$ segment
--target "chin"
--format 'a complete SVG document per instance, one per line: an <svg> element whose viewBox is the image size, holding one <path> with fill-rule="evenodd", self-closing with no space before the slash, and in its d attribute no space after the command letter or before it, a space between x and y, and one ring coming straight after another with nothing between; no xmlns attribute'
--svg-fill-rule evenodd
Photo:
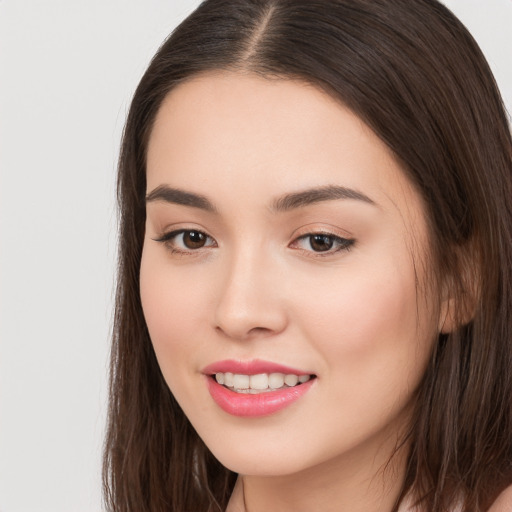
<svg viewBox="0 0 512 512"><path fill-rule="evenodd" d="M226 435L225 442L211 442L211 438L206 440L206 445L223 466L232 471L239 474L263 477L269 477L286 476L300 473L308 469L326 463L332 456L332 452L323 454L321 446L315 453L309 453L304 450L304 441L299 440L287 445L282 438L269 443L267 438L260 441L242 442Z"/></svg>
<svg viewBox="0 0 512 512"><path fill-rule="evenodd" d="M254 457L242 457L238 454L231 456L229 454L218 459L226 468L238 474L262 477L273 477L286 476L296 474L306 469L303 459L300 464L296 464L292 461L288 460L277 461L275 457L271 459L261 457L254 455Z"/></svg>

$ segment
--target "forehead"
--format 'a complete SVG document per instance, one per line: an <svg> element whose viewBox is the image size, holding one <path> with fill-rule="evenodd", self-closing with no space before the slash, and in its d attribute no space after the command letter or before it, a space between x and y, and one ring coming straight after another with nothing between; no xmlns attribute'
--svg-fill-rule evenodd
<svg viewBox="0 0 512 512"><path fill-rule="evenodd" d="M219 72L203 74L179 85L168 94L158 111L149 142L147 158L147 186L148 192L163 183L200 193L224 194L234 200L232 192L235 186L240 200L270 200L270 195L326 185L340 185L358 190L369 196L385 210L398 212L408 224L415 217L423 217L422 201L390 150L365 123L344 105L316 87L300 81L280 79L267 79L251 74ZM250 197L243 196L243 189L250 190Z"/></svg>

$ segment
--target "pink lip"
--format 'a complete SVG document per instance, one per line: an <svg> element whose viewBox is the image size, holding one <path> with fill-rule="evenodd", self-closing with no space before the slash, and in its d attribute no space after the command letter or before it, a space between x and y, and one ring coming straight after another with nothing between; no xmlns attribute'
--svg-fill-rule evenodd
<svg viewBox="0 0 512 512"><path fill-rule="evenodd" d="M201 372L206 375L212 375L216 373L224 373L228 372L246 375L254 375L264 373L279 373L299 375L311 375L312 372L301 370L271 362L257 359L249 361L225 360L216 362L206 367Z"/></svg>
<svg viewBox="0 0 512 512"><path fill-rule="evenodd" d="M312 373L261 360L243 361L226 360L214 363L203 369L206 379L209 392L213 399L221 409L232 415L242 417L254 417L270 415L287 407L306 394L316 380L312 378L307 382L293 387L253 394L237 393L217 383L213 375L217 373L224 373L228 372L249 375L255 375L261 373L279 373L301 375L308 375Z"/></svg>
<svg viewBox="0 0 512 512"><path fill-rule="evenodd" d="M288 388L256 394L249 394L237 393L219 384L211 377L207 377L207 383L210 394L220 408L231 415L243 417L251 417L266 416L281 410L292 404L304 395L312 386L316 379L312 379L305 383Z"/></svg>

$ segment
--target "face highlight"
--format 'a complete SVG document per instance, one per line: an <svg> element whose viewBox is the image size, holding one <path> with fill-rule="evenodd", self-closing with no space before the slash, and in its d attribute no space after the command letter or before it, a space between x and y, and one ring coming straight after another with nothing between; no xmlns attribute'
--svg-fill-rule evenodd
<svg viewBox="0 0 512 512"><path fill-rule="evenodd" d="M149 142L147 161L147 221L140 276L142 304L151 339L166 382L195 429L216 457L228 468L245 475L288 475L327 465L342 468L363 460L370 465L378 452L385 463L407 421L411 400L425 370L439 326L439 309L427 290L428 234L422 202L389 150L361 120L342 105L309 84L285 80L268 80L250 75L221 73L202 75L175 88L161 105ZM255 413L246 395L262 396ZM269 406L273 396L285 406Z"/></svg>

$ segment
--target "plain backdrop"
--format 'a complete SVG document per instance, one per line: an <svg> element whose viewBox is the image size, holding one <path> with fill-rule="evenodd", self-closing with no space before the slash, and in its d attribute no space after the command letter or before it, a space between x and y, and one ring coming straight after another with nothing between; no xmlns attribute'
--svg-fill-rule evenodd
<svg viewBox="0 0 512 512"><path fill-rule="evenodd" d="M102 510L100 469L106 405L106 389L116 245L116 218L114 198L115 169L120 137L130 98L151 56L171 30L200 2L196 0L0 0L0 401L0 512L90 512ZM512 111L512 0L451 0L446 2L470 29L487 56L503 93L508 110Z"/></svg>

